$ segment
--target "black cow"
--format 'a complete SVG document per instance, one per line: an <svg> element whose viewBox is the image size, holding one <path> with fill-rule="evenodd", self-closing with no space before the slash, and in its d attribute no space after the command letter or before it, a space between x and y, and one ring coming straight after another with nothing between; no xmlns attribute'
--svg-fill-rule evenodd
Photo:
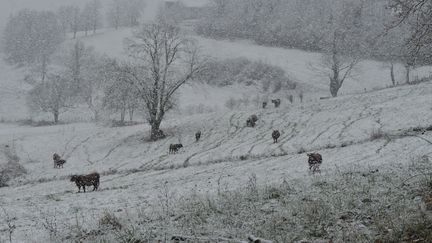
<svg viewBox="0 0 432 243"><path fill-rule="evenodd" d="M177 153L179 149L183 148L183 145L181 144L170 144L169 149L169 153L172 154Z"/></svg>
<svg viewBox="0 0 432 243"><path fill-rule="evenodd" d="M195 133L196 142L198 142L200 140L201 136L201 131L199 131Z"/></svg>
<svg viewBox="0 0 432 243"><path fill-rule="evenodd" d="M274 143L277 143L278 142L278 138L279 138L281 134L280 133L278 130L274 130L272 133L272 137L274 141Z"/></svg>
<svg viewBox="0 0 432 243"><path fill-rule="evenodd" d="M271 101L274 105L276 109L277 108L280 106L281 102L281 100L279 99L275 99Z"/></svg>
<svg viewBox="0 0 432 243"><path fill-rule="evenodd" d="M249 127L255 127L257 120L258 122L258 117L256 115L252 115L247 119L246 124L246 126Z"/></svg>

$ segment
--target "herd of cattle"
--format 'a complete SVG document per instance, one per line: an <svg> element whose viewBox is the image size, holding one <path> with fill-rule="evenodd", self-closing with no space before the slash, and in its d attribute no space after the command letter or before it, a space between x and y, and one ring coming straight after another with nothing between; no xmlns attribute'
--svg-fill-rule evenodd
<svg viewBox="0 0 432 243"><path fill-rule="evenodd" d="M93 173L86 175L72 175L70 181L75 183L78 188L80 193L82 187L84 192L86 192L85 186L93 186L93 191L97 190L99 186L100 175L97 173ZM322 158L321 154L317 153L307 153L308 158L309 170L313 173L320 172L319 168L322 163ZM63 168L63 166L66 162L66 160L62 159L56 152L53 156L54 164L54 168ZM252 115L246 119L246 127L255 127L258 120L258 118L256 115ZM182 144L169 144L169 154L174 154L184 147ZM274 130L271 135L274 143L278 143L278 139L280 138L281 134L278 130ZM281 103L281 99L272 100L272 102L276 108L279 107ZM201 139L202 133L201 131L195 133L196 143ZM263 102L263 108L266 108L268 102Z"/></svg>

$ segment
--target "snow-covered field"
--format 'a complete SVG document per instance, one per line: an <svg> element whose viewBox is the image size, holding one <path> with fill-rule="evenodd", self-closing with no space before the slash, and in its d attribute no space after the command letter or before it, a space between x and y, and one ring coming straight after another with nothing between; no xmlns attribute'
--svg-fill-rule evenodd
<svg viewBox="0 0 432 243"><path fill-rule="evenodd" d="M429 126L432 116L430 101L432 97L432 87L430 82L414 86L405 86L379 91L284 107L279 109L253 110L198 115L165 121L162 128L170 137L157 143L144 140L148 131L147 125L117 128L102 127L94 124L75 124L36 128L1 124L0 129L0 139L2 146L8 145L14 148L28 174L12 181L9 187L0 188L0 205L16 217L17 228L14 237L17 242L42 242L48 235L38 220L54 213L58 223L74 221L74 212L81 211L97 220L104 211L133 210L155 201L166 182L172 191L185 195L194 191L202 193L214 193L222 176L228 188L234 189L244 185L251 174L256 174L260 184L278 183L284 179L293 182L307 183L315 177L308 173L306 154L300 150L320 152L324 158L321 176L332 176L338 168L361 166L380 169L388 168L394 163L407 164L412 163L413 159L432 154L431 144L423 139L432 140L432 133L407 132L411 128ZM69 175L87 173L96 171L102 174L100 192L75 194L77 187L67 179ZM56 151L68 159L64 169L54 169L51 155ZM245 119L252 114L258 114L259 120L256 128L245 128ZM183 143L184 149L178 154L168 154L169 143ZM282 136L278 144L273 144L270 134L273 129L280 129ZM203 132L202 140L195 143L194 134L198 129ZM379 131L388 136L371 140L371 136Z"/></svg>
<svg viewBox="0 0 432 243"><path fill-rule="evenodd" d="M221 59L243 57L251 60L258 61L281 67L292 80L299 83L304 90L307 98L312 99L322 96L329 96L329 79L325 72L321 62L322 55L318 53L304 51L300 50L261 46L246 40L215 40L197 36L192 33L192 37L197 39L203 53L211 57ZM367 60L360 63L353 73L352 77L349 77L340 90L340 95L357 93L387 87L391 85L390 74L388 64L376 61L371 61ZM128 37L132 35L132 29L125 28L120 30L104 29L99 34L82 39L87 45L94 46L98 52L106 54L110 56L121 57L125 55L123 42L124 38ZM426 77L432 74L432 67L421 67L411 71L411 79ZM395 75L397 83L405 83L405 68L401 65L395 65ZM223 106L226 100L221 98L219 101ZM183 96L189 96L187 92Z"/></svg>
<svg viewBox="0 0 432 243"><path fill-rule="evenodd" d="M319 67L320 54L294 50L261 46L245 41L213 40L195 36L206 54L216 58L228 58L243 57L279 66L305 90L305 102L285 103L279 108L260 109L249 107L229 112L223 105L231 98L264 96L256 87L235 86L218 88L196 83L185 85L181 90L178 103L183 112L189 108L202 105L210 109L204 114L184 115L170 114L161 127L169 137L156 143L147 141L149 128L146 124L115 128L93 123L76 123L45 127L20 126L14 123L0 123L0 167L6 165L9 159L6 152L15 152L27 173L8 182L9 186L0 188L0 242L8 241L8 234L4 212L11 216L16 227L13 233L14 242L48 242L51 233L67 229L72 224L84 226L97 224L100 217L107 212L133 213L157 202L165 187L181 197L188 198L190 194L215 195L223 184L230 190L240 190L249 182L251 175L255 175L260 186L286 182L293 186L306 187L316 182L334 178L342 171L350 171L354 168L392 172L393 165L408 166L419 159L432 157L432 132L414 129L430 127L432 118L432 82L427 82L417 85L406 85L388 89L376 90L390 85L389 71L382 62L363 61L355 72L356 76L346 81L338 98L319 100L323 96L328 96L328 77L322 76L313 70ZM23 82L24 75L20 69L10 67L0 61L0 120L13 121L29 117L24 98L29 85ZM124 56L123 39L131 34L131 29L104 29L93 35L82 39L87 45L94 46L99 52L116 57ZM69 181L70 175L96 172L101 174L100 191L77 194L77 187ZM321 175L311 175L308 169L306 152L320 152L324 158ZM57 152L68 161L63 169L53 169L52 155ZM412 71L412 78L430 76L430 66ZM254 113L260 118L255 128L245 127L246 119ZM178 154L168 154L168 146L175 143L181 143L185 146ZM274 144L270 133L277 128L282 134L279 143ZM397 80L402 82L404 75L402 66L397 66ZM202 139L196 143L194 133L202 130ZM397 176L404 176L399 170Z"/></svg>

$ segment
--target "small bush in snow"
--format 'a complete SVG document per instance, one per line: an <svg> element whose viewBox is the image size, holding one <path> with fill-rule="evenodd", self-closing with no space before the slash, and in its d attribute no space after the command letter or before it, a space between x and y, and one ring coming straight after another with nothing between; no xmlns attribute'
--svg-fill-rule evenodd
<svg viewBox="0 0 432 243"><path fill-rule="evenodd" d="M230 99L226 101L225 106L226 107L231 110L235 110L233 109L236 108L237 104L236 100L234 98L230 98Z"/></svg>
<svg viewBox="0 0 432 243"><path fill-rule="evenodd" d="M300 147L297 151L298 154L302 154L306 152L306 149L304 147Z"/></svg>
<svg viewBox="0 0 432 243"><path fill-rule="evenodd" d="M370 139L371 141L381 139L385 137L386 136L384 132L380 129L376 129L372 131L370 135Z"/></svg>
<svg viewBox="0 0 432 243"><path fill-rule="evenodd" d="M7 186L7 182L12 179L20 176L27 173L24 167L19 163L20 159L13 148L8 145L7 145L0 149L0 153L2 153L7 161L8 162L4 164L0 164L0 187L2 187Z"/></svg>
<svg viewBox="0 0 432 243"><path fill-rule="evenodd" d="M248 86L254 85L261 86L264 92L271 91L275 93L281 90L296 89L296 84L287 77L284 70L282 68L261 62L250 61L244 58L237 58L235 59L229 59L221 61L214 61L210 62L205 70L195 76L195 80L203 81L209 84L223 87L235 84L242 84Z"/></svg>
<svg viewBox="0 0 432 243"><path fill-rule="evenodd" d="M107 211L105 211L103 215L99 220L99 226L103 228L105 228L117 230L121 230L123 226L122 225L120 222L120 220L113 214Z"/></svg>

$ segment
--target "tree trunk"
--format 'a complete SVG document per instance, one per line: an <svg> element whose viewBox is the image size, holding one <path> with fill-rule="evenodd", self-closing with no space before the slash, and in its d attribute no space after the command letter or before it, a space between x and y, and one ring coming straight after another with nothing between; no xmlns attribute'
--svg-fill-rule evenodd
<svg viewBox="0 0 432 243"><path fill-rule="evenodd" d="M129 119L131 123L133 120L134 113L134 109L130 108L129 111Z"/></svg>
<svg viewBox="0 0 432 243"><path fill-rule="evenodd" d="M394 71L394 65L392 62L390 68L390 74L393 87L394 86L396 86L395 76Z"/></svg>
<svg viewBox="0 0 432 243"><path fill-rule="evenodd" d="M162 130L160 130L160 128L161 120L159 120L151 122L151 139L152 141L156 141L160 139L165 138L165 136Z"/></svg>
<svg viewBox="0 0 432 243"><path fill-rule="evenodd" d="M339 75L340 70L339 67L339 62L337 57L338 53L336 43L336 34L335 34L333 42L332 59L332 75L330 78L330 92L332 96L333 97L337 97L338 92L341 86L341 81Z"/></svg>
<svg viewBox="0 0 432 243"><path fill-rule="evenodd" d="M42 60L41 75L42 76L41 78L42 84L45 80L47 71L47 59L44 55L42 58Z"/></svg>
<svg viewBox="0 0 432 243"><path fill-rule="evenodd" d="M340 88L339 81L333 77L334 78L330 78L330 92L332 96L333 97L337 97L338 92Z"/></svg>
<svg viewBox="0 0 432 243"><path fill-rule="evenodd" d="M57 124L59 120L59 112L58 111L54 111L53 113L54 117L54 123Z"/></svg>
<svg viewBox="0 0 432 243"><path fill-rule="evenodd" d="M98 110L94 110L94 119L97 123L100 119L100 115Z"/></svg>
<svg viewBox="0 0 432 243"><path fill-rule="evenodd" d="M406 83L409 84L410 84L410 66L408 65L405 66L406 70Z"/></svg>
<svg viewBox="0 0 432 243"><path fill-rule="evenodd" d="M124 107L121 111L121 115L120 122L123 123L124 123L126 113L126 109Z"/></svg>

